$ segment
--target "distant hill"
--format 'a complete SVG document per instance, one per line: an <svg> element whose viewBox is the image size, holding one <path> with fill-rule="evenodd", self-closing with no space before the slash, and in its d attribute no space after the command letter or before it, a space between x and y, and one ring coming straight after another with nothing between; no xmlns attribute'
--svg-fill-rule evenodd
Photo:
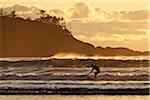
<svg viewBox="0 0 150 100"><path fill-rule="evenodd" d="M83 42L74 38L70 32L66 30L64 30L60 27L50 23L45 23L38 21L34 21L26 20L19 18L13 18L4 16L0 16L0 37L0 46L0 57L16 57L20 56L24 57L28 56L32 57L41 56L49 56L54 55L58 53L75 53L89 55L93 55L112 56L118 56L116 55L123 56L133 56L144 55L148 55L148 52L143 52L135 51L125 48L116 48L106 47L108 48L96 47L96 48L92 45L88 43Z"/></svg>

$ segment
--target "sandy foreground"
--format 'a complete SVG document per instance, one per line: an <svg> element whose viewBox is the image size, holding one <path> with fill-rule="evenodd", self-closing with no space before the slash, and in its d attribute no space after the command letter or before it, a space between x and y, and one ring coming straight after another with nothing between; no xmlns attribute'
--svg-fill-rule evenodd
<svg viewBox="0 0 150 100"><path fill-rule="evenodd" d="M124 96L120 95L115 96L109 95L110 96L106 95L108 96L104 95L35 95L37 96L33 95L20 95L22 96L18 95L1 95L0 98L0 100L103 100L101 99L106 100L150 100L150 96L145 96L137 95L131 96L127 95L129 96L123 95Z"/></svg>

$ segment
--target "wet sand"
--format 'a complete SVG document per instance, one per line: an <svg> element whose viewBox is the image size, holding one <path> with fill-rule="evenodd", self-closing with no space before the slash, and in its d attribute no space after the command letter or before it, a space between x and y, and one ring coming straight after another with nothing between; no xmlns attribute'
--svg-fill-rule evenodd
<svg viewBox="0 0 150 100"><path fill-rule="evenodd" d="M111 96L105 95L35 95L37 96L33 95L20 95L22 96L18 95L0 95L0 100L150 100L150 96L138 96L140 95L136 96L138 95L130 96L125 96L127 95L122 96L122 95L113 96L109 95Z"/></svg>

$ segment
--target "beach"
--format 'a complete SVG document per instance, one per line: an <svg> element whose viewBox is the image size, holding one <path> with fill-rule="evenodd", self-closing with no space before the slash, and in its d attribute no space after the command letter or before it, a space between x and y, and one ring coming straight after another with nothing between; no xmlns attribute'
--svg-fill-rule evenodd
<svg viewBox="0 0 150 100"><path fill-rule="evenodd" d="M111 96L105 95L20 95L22 96L18 95L2 95L4 96L0 96L0 100L19 100L17 99L24 100L103 100L101 99L106 100L149 100L150 98L150 96L145 96L137 95L133 96L125 95L119 95L115 96L109 95Z"/></svg>

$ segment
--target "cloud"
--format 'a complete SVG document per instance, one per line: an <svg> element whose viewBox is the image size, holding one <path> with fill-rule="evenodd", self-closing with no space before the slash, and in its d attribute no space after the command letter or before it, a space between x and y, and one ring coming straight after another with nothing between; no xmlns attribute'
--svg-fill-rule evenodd
<svg viewBox="0 0 150 100"><path fill-rule="evenodd" d="M98 34L93 34L89 35L81 34L75 35L76 38L82 40L82 41L90 43L94 45L94 46L98 46L107 47L107 46L114 47L127 47L132 49L143 50L147 50L148 48L148 38L144 35L128 34L111 34L106 36L105 33L96 33Z"/></svg>
<svg viewBox="0 0 150 100"><path fill-rule="evenodd" d="M97 43L100 42L105 42L103 41L107 42L111 42L109 41L116 42L123 42L121 43L126 42L135 42L140 41L144 39L145 39L147 38L143 35L129 34L111 34L108 36L105 35L105 33L98 33L96 34L92 34L88 36L84 34L76 35L76 38L87 41L88 39L88 41L97 42Z"/></svg>
<svg viewBox="0 0 150 100"><path fill-rule="evenodd" d="M116 21L106 22L92 22L82 23L84 22L77 20L79 21L74 20L70 22L72 23L71 24L73 33L75 33L88 34L86 35L90 34L101 33L105 33L109 35L112 34L146 34L145 30L146 32L148 28L148 23L146 22L120 22Z"/></svg>
<svg viewBox="0 0 150 100"><path fill-rule="evenodd" d="M77 2L79 3L74 4L72 8L70 8L68 12L65 13L71 13L70 16L70 18L83 20L90 21L101 21L106 22L115 20L122 21L143 21L148 20L148 14L150 14L150 11L148 9L144 9L130 10L124 10L120 11L122 10L114 11L108 11L104 9L92 7L92 6L82 2ZM88 19L83 19L86 18Z"/></svg>
<svg viewBox="0 0 150 100"><path fill-rule="evenodd" d="M96 46L100 46L107 47L105 46L118 47L123 47L121 46L132 48L139 50L147 50L148 46L148 39L147 35L148 31L148 23L146 22L134 21L120 22L116 20L117 21L103 22L89 22L85 23L79 20L72 20L71 23L73 36L74 36L78 39L83 41L86 42L90 43ZM140 45L142 46L137 46Z"/></svg>
<svg viewBox="0 0 150 100"><path fill-rule="evenodd" d="M129 11L128 10L108 11L105 10L100 8L93 8L89 5L90 10L88 13L87 19L82 19L84 18L78 19L80 18L75 18L70 21L72 29L71 31L76 38L85 42L91 43L92 44L96 46L100 46L107 47L105 46L118 47L127 47L132 49L143 50L148 50L148 15L149 11L146 9L141 9Z"/></svg>
<svg viewBox="0 0 150 100"><path fill-rule="evenodd" d="M148 13L150 13L149 11L145 9L140 9L142 10L128 11L123 11L119 12L121 13L121 18L125 20L131 20L135 21L148 20Z"/></svg>
<svg viewBox="0 0 150 100"><path fill-rule="evenodd" d="M95 20L92 21L103 21L104 22L105 21L106 22L114 20L113 16L112 18L112 13L103 9L98 8L94 8L93 7L92 12L90 15L92 16L89 16Z"/></svg>
<svg viewBox="0 0 150 100"><path fill-rule="evenodd" d="M49 12L50 15L55 15L56 16L63 17L64 16L64 12L62 10L58 9L50 9Z"/></svg>
<svg viewBox="0 0 150 100"><path fill-rule="evenodd" d="M13 5L15 6L5 7L7 8L2 8L5 12L10 13L12 11L16 11L17 16L25 18L30 17L33 19L35 19L41 17L37 14L40 12L40 9L36 7L29 7L18 5Z"/></svg>
<svg viewBox="0 0 150 100"><path fill-rule="evenodd" d="M98 19L100 19L95 21L104 21L106 22L115 20L120 21L146 21L148 20L148 16L150 13L150 11L147 9L130 10L115 11L111 11L111 12L98 8L95 8L95 13L94 11L90 14L91 16L93 12L94 13L93 16L94 14L93 18Z"/></svg>
<svg viewBox="0 0 150 100"><path fill-rule="evenodd" d="M12 11L16 11L17 16L25 18L30 17L34 20L35 19L40 17L40 15L39 14L41 9L40 9L36 7L35 7L31 6L33 7L28 7L20 5L13 5L15 6L5 7L7 8L2 8L5 12L10 13ZM59 9L50 9L48 12L50 15L55 16L63 17L64 16L64 12Z"/></svg>
<svg viewBox="0 0 150 100"><path fill-rule="evenodd" d="M69 9L66 13L68 14L69 18L74 19L79 19L84 22L91 21L109 21L113 19L110 12L107 11L99 8L95 8L90 5L87 4L83 2L78 2L74 4L73 7Z"/></svg>
<svg viewBox="0 0 150 100"><path fill-rule="evenodd" d="M10 13L12 11L23 12L25 12L31 9L29 8L24 6L18 5L14 5L14 6L3 8L5 12Z"/></svg>
<svg viewBox="0 0 150 100"><path fill-rule="evenodd" d="M89 15L90 11L89 6L85 3L81 2L77 2L79 3L74 4L72 8L69 9L69 10L71 13L71 18L87 18Z"/></svg>

